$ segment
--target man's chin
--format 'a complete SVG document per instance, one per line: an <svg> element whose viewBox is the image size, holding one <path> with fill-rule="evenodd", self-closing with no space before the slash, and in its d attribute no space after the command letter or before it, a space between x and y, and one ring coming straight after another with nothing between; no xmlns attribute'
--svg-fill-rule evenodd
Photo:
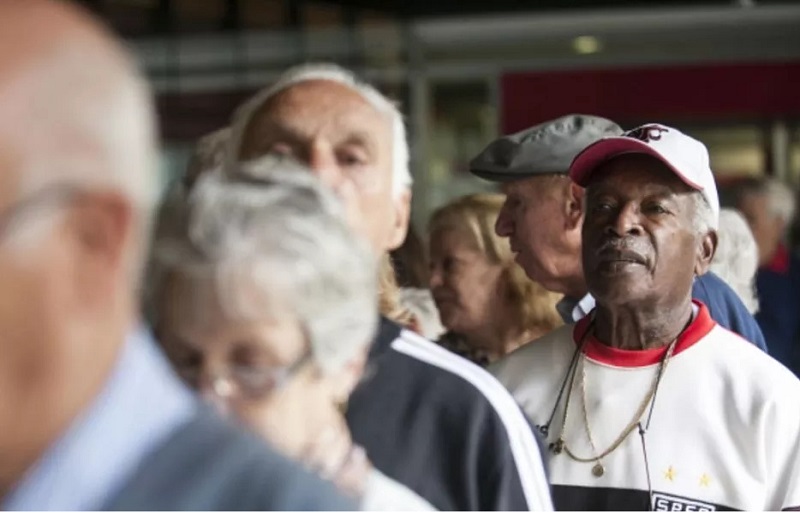
<svg viewBox="0 0 800 514"><path fill-rule="evenodd" d="M539 284L547 290L553 292L562 293L562 282L559 277L555 277L548 273L544 272L542 267L536 265L530 261L520 257L521 254L517 254L514 261L522 268L529 279Z"/></svg>
<svg viewBox="0 0 800 514"><path fill-rule="evenodd" d="M646 286L645 281L640 277L624 277L620 276L615 280L610 280L603 284L594 283L590 285L590 292L595 299L597 303L611 307L637 304L652 296L652 289Z"/></svg>

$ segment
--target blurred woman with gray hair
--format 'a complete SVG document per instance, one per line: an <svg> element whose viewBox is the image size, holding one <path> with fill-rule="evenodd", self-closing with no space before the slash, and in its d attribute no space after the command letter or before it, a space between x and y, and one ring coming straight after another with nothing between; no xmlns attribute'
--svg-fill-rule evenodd
<svg viewBox="0 0 800 514"><path fill-rule="evenodd" d="M717 249L711 264L711 270L726 282L738 295L750 313L755 314L758 310L758 301L755 290L755 277L759 261L758 247L748 224L740 212L731 208L722 208L719 215L718 244Z"/></svg>
<svg viewBox="0 0 800 514"><path fill-rule="evenodd" d="M159 218L151 265L151 286L152 326L179 375L221 411L232 414L291 457L301 461L361 500L364 510L433 510L429 505L407 489L377 472L362 449L353 443L341 409L361 377L368 345L377 327L376 265L367 245L350 233L338 202L310 174L287 170L293 163L269 157L237 168L230 178L214 171L197 174L192 188L170 193Z"/></svg>

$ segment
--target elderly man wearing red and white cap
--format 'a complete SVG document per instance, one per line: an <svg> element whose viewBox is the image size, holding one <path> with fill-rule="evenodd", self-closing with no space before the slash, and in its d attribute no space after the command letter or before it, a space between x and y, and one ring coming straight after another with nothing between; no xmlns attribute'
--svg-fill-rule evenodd
<svg viewBox="0 0 800 514"><path fill-rule="evenodd" d="M585 188L585 219L582 231L583 264L590 293L596 298L596 309L588 316L512 353L495 366L494 370L549 440L549 460L555 508L570 510L714 510L718 509L761 510L799 509L800 498L800 382L789 371L737 335L715 324L703 303L691 299L693 277L705 273L716 249L719 202L705 146L673 128L653 124L595 142L575 158L570 170L571 179Z"/></svg>

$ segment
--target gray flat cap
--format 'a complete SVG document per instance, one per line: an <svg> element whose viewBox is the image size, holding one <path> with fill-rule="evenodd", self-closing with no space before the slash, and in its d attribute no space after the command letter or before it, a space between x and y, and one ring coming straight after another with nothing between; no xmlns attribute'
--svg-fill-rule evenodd
<svg viewBox="0 0 800 514"><path fill-rule="evenodd" d="M573 159L587 146L605 136L616 136L622 133L621 127L609 120L601 117L587 115L573 114L542 123L514 134L501 137L493 142L470 162L470 173L487 180L498 182L512 181L540 174L567 173Z"/></svg>

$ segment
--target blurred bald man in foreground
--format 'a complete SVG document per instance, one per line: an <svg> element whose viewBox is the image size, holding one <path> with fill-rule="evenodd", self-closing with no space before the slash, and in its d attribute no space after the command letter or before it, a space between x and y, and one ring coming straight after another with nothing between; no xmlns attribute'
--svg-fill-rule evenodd
<svg viewBox="0 0 800 514"><path fill-rule="evenodd" d="M172 374L145 331L138 328L137 294L156 189L156 149L152 107L147 88L118 44L90 18L67 3L42 0L3 0L0 4L0 304L0 508L6 510L217 510L288 510L351 509L355 507L332 488L271 451L256 438L237 431L204 410Z"/></svg>

